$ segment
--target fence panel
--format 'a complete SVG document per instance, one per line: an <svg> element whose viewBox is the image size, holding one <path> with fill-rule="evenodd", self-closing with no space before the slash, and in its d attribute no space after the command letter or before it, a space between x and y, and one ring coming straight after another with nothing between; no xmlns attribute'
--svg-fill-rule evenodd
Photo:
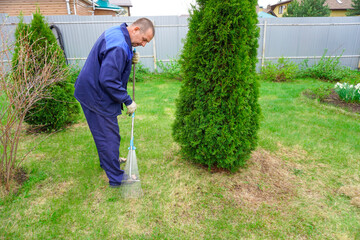
<svg viewBox="0 0 360 240"><path fill-rule="evenodd" d="M341 56L340 60L343 65L357 70L360 57L360 17L312 17L310 18L282 18L260 19L259 24L261 35L259 39L259 44L258 55L259 61L258 66L260 67L262 62L270 61L274 61L283 56L297 63L301 62L308 58L310 64L319 60L326 50L326 56ZM265 27L265 37L264 32ZM265 49L264 45L265 40Z"/></svg>
<svg viewBox="0 0 360 240"><path fill-rule="evenodd" d="M261 66L268 61L275 61L282 56L298 63L309 57L309 64L319 60L326 50L326 56L340 56L341 63L354 69L358 69L360 56L360 17L312 17L310 18L260 18L258 24L260 32L258 52L258 60L257 69L260 70ZM139 17L86 16L85 16L64 15L66 16L45 16L50 25L56 25L60 30L63 37L66 56L71 64L76 64L82 67L92 46L103 31L112 26L118 25L124 22L130 24ZM141 62L152 71L159 68L158 61L165 62L179 57L188 29L188 16L148 16L155 23L155 38L143 48L137 48L141 56ZM0 14L0 19L3 23L3 29L10 34L10 40L14 39L13 35L18 21L18 17L6 17ZM32 17L24 17L25 22L30 22Z"/></svg>

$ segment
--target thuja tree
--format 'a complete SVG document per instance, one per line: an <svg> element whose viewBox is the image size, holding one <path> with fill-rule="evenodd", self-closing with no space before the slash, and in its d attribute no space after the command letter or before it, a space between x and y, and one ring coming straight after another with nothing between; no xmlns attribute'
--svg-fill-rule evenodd
<svg viewBox="0 0 360 240"><path fill-rule="evenodd" d="M32 107L26 116L25 120L28 124L39 127L42 130L56 130L75 120L78 114L80 109L73 96L73 85L70 77L65 77L68 75L64 75L62 80L57 82L43 90L47 92L47 97L40 100ZM34 51L38 52L41 51L46 55L50 54L58 56L56 59L51 59L52 63L51 66L65 70L67 69L65 58L60 47L57 43L56 39L44 18L38 10L33 16L33 19L28 26L20 20L16 32L22 31L26 31L29 36L29 43ZM48 59L43 58L40 53L37 58L33 60L34 64L29 64L25 70L30 74L34 71L30 68L34 65L49 65ZM17 53L19 44L17 43L15 49L15 54L12 61L14 67L16 67L19 60ZM16 34L17 41L22 41L18 38L18 34Z"/></svg>
<svg viewBox="0 0 360 240"><path fill-rule="evenodd" d="M189 29L181 57L181 65L184 76L183 81L176 104L176 117L173 127L173 137L180 144L183 155L190 160L206 165L210 167L215 166L234 171L245 164L257 142L257 131L259 127L259 117L260 109L258 103L258 88L255 69L257 60L258 33L256 8L257 0L197 0L198 6L193 8L189 22Z"/></svg>

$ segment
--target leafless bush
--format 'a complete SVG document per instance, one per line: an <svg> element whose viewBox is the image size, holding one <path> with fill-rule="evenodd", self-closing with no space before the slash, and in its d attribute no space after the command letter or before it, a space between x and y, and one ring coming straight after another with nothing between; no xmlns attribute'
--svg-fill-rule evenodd
<svg viewBox="0 0 360 240"><path fill-rule="evenodd" d="M4 30L4 26L0 26L0 40L2 45L0 55L0 141L0 178L2 183L5 187L6 191L10 191L15 172L23 161L33 149L29 149L27 153L23 154L22 156L18 156L18 148L21 138L22 128L26 114L33 105L42 98L47 97L47 89L50 85L62 80L67 74L64 69L57 65L55 59L59 57L56 53L50 53L45 49L41 49L35 50L29 40L29 36L23 32L19 42L18 60L15 66L10 66L9 61L13 47L7 43L7 37Z"/></svg>

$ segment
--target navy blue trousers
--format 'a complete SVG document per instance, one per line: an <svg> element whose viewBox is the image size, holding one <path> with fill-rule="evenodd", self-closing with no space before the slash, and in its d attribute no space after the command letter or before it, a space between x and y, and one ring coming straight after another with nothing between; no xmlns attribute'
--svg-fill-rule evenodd
<svg viewBox="0 0 360 240"><path fill-rule="evenodd" d="M82 108L88 124L96 145L100 162L100 166L104 169L109 180L109 184L113 186L120 185L123 177L124 171L120 169L119 156L119 150L121 138L119 133L119 129L117 117L108 117L100 115L90 110L86 106L82 105Z"/></svg>

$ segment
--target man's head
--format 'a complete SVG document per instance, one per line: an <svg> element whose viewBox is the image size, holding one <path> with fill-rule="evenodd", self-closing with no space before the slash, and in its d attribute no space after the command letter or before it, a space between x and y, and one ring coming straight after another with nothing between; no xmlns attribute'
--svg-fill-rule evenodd
<svg viewBox="0 0 360 240"><path fill-rule="evenodd" d="M131 41L131 43L133 47L142 46L144 47L147 43L151 41L155 34L155 30L153 24L149 19L145 18L140 18L133 23L129 26L127 27Z"/></svg>

